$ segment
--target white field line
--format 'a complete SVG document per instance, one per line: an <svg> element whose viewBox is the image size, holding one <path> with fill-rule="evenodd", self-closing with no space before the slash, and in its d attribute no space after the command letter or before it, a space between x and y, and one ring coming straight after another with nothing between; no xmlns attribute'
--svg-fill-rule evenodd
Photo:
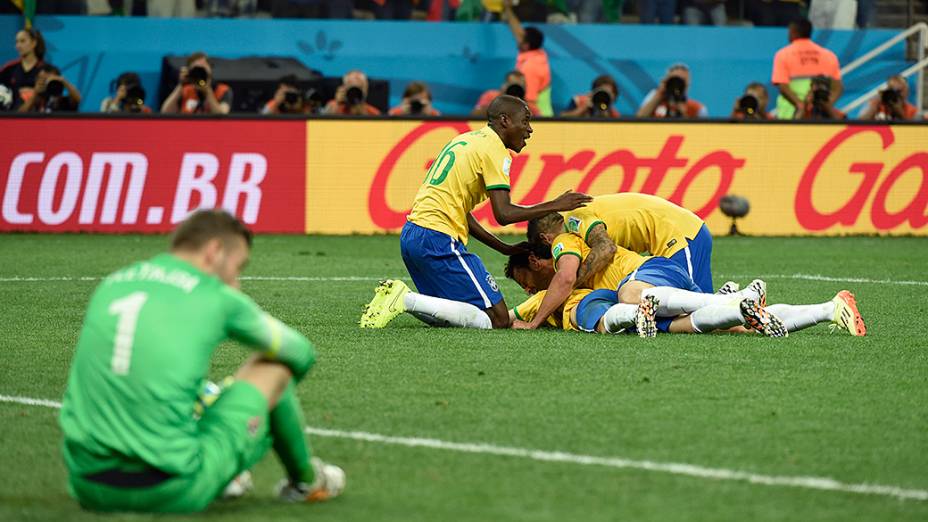
<svg viewBox="0 0 928 522"><path fill-rule="evenodd" d="M734 275L715 275L719 279L748 280L752 278L798 280L853 283L911 286L928 286L928 281L906 280L878 279L855 277L837 277L814 274L794 273L796 274ZM384 279L403 279L402 277L392 276L375 277L371 276L273 276L244 276L239 279L246 281L281 281L304 282L327 282L378 281ZM8 282L45 282L68 281L96 281L102 279L101 277L54 276L50 277L14 276L12 277L0 277L0 283Z"/></svg>
<svg viewBox="0 0 928 522"><path fill-rule="evenodd" d="M906 500L928 500L928 490L910 489L886 485L863 483L845 483L828 477L766 475L730 469L705 467L691 464L628 459L619 457L603 457L561 452L510 447L479 443L462 443L415 437L398 437L359 431L346 431L307 427L306 432L314 436L348 439L383 444L526 459L537 461L649 471L704 479L736 481L759 485L789 487L859 494L885 496ZM0 402L16 403L25 405L60 408L61 404L55 401L17 396L0 395Z"/></svg>

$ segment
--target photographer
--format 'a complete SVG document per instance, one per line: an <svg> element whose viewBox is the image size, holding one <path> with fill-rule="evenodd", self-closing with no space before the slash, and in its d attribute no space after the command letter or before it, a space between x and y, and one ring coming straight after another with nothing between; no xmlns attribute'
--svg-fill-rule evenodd
<svg viewBox="0 0 928 522"><path fill-rule="evenodd" d="M907 101L909 92L908 82L902 76L894 75L888 79L883 90L876 96L870 100L868 104L859 115L859 119L868 120L888 120L901 121L918 119L918 108Z"/></svg>
<svg viewBox="0 0 928 522"><path fill-rule="evenodd" d="M696 118L708 116L708 111L703 104L695 100L688 98L687 94L690 83L690 72L688 66L682 63L678 63L671 66L657 88L649 92L642 103L637 113L637 117L668 118Z"/></svg>
<svg viewBox="0 0 928 522"><path fill-rule="evenodd" d="M439 116L440 112L435 109L432 105L432 97L427 85L423 82L417 81L413 81L407 85L403 93L403 98L401 104L389 110L389 115L399 115Z"/></svg>
<svg viewBox="0 0 928 522"><path fill-rule="evenodd" d="M798 119L809 120L841 120L846 119L846 115L833 106L834 98L832 91L832 79L826 76L816 76L811 79L811 87L806 96L805 102L801 110L797 112Z"/></svg>
<svg viewBox="0 0 928 522"><path fill-rule="evenodd" d="M286 75L279 80L277 89L273 98L267 102L261 110L261 114L270 115L293 114L305 114L308 109L303 96L299 90L298 81L295 75Z"/></svg>
<svg viewBox="0 0 928 522"><path fill-rule="evenodd" d="M830 94L830 103L834 104L842 92L840 67L838 59L832 51L820 46L811 40L812 26L808 19L797 19L790 23L788 30L789 45L779 50L774 57L771 83L777 85L780 95L777 100L776 117L781 120L798 119L803 117L802 111L811 87L811 78L818 76L831 77Z"/></svg>
<svg viewBox="0 0 928 522"><path fill-rule="evenodd" d="M562 112L561 116L600 118L616 118L620 116L619 112L613 107L618 95L618 86L612 75L604 74L595 78L592 83L591 92L587 94L580 94L573 97L567 110Z"/></svg>
<svg viewBox="0 0 928 522"><path fill-rule="evenodd" d="M233 94L231 88L222 82L213 86L212 69L206 54L201 52L192 53L187 59L186 66L181 67L178 83L162 105L161 113L206 114L226 114L230 113Z"/></svg>
<svg viewBox="0 0 928 522"><path fill-rule="evenodd" d="M526 82L525 75L521 72L517 70L512 70L506 74L503 83L499 89L491 89L483 92L472 110L471 115L480 118L485 118L487 114L487 108L492 101L498 96L502 94L510 95L525 100L526 90ZM537 116L539 112L530 105L529 107L532 115Z"/></svg>
<svg viewBox="0 0 928 522"><path fill-rule="evenodd" d="M735 102L731 116L732 119L741 120L767 120L774 119L773 115L768 112L767 108L769 101L769 95L767 89L762 83L757 82L753 82L747 85L741 97Z"/></svg>
<svg viewBox="0 0 928 522"><path fill-rule="evenodd" d="M118 76L114 82L115 86L115 95L112 97L107 97L102 101L100 111L106 113L117 113L121 112L130 113L152 113L151 109L144 104L146 94L141 84L141 80L138 74L133 72L124 72Z"/></svg>
<svg viewBox="0 0 928 522"><path fill-rule="evenodd" d="M382 114L379 109L367 103L366 98L368 91L368 80L365 74L359 70L351 70L342 77L342 84L337 88L335 98L327 103L323 111L324 114L348 115L361 116L365 115L374 116Z"/></svg>
<svg viewBox="0 0 928 522"><path fill-rule="evenodd" d="M50 64L44 64L39 67L32 96L19 107L18 112L38 112L42 113L63 112L77 112L81 97L77 88L62 76L58 68Z"/></svg>
<svg viewBox="0 0 928 522"><path fill-rule="evenodd" d="M518 52L516 62L516 69L523 73L525 80L525 94L522 98L527 102L533 114L537 113L542 116L554 116L553 109L551 103L551 82L552 76L548 56L543 47L544 41L544 34L537 27L524 27L513 9L513 0L503 0L503 16L506 21L515 40Z"/></svg>
<svg viewBox="0 0 928 522"><path fill-rule="evenodd" d="M27 98L32 95L33 89L39 69L44 63L46 47L43 37L39 31L33 28L19 30L15 36L15 48L19 58L9 62L0 69L0 85L5 86L9 90L10 100L8 104L4 103L0 110L18 110Z"/></svg>

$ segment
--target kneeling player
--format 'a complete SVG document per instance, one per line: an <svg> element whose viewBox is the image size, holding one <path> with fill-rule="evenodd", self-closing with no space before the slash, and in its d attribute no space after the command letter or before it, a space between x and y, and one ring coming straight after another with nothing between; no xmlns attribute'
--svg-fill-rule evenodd
<svg viewBox="0 0 928 522"><path fill-rule="evenodd" d="M234 217L220 210L199 211L180 224L172 238L171 252L122 268L104 279L91 298L75 354L60 415L60 425L64 435L63 451L72 495L87 509L106 511L189 512L204 510L234 478L258 462L272 444L289 477L279 485L279 494L286 500L322 501L340 495L345 483L344 471L310 456L295 387L315 363L315 352L307 338L266 313L238 289L238 277L249 256L252 234ZM253 348L258 352L238 370L233 381L198 419L194 416L198 393L206 376L212 351L229 337Z"/></svg>

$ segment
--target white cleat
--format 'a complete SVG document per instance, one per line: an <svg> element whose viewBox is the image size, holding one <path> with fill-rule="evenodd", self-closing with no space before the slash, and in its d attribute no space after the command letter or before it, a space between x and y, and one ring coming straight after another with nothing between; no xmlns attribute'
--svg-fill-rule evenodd
<svg viewBox="0 0 928 522"><path fill-rule="evenodd" d="M636 312L635 324L639 337L646 338L651 338L655 337L657 332L656 319L656 310L660 303L657 297L650 295L642 297Z"/></svg>
<svg viewBox="0 0 928 522"><path fill-rule="evenodd" d="M278 498L288 502L302 502L315 503L327 501L342 495L346 485L346 474L341 468L335 465L326 463L317 457L312 457L311 462L315 477L313 484L298 483L293 485L288 479L284 479L275 487Z"/></svg>
<svg viewBox="0 0 928 522"><path fill-rule="evenodd" d="M769 312L755 300L750 298L746 298L741 301L739 305L742 317L746 325L760 333L768 337L788 337L788 332L782 321L777 317Z"/></svg>
<svg viewBox="0 0 928 522"><path fill-rule="evenodd" d="M250 471L246 470L241 473L232 480L225 488L222 495L222 499L234 499L242 497L253 489L254 485L252 475Z"/></svg>
<svg viewBox="0 0 928 522"><path fill-rule="evenodd" d="M740 289L740 285L733 281L726 281L715 293L718 295L728 295L737 293Z"/></svg>

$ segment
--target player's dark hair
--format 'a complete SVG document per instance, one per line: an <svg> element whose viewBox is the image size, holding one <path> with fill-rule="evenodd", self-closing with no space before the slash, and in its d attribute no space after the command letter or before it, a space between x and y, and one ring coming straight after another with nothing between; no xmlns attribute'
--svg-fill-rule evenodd
<svg viewBox="0 0 928 522"><path fill-rule="evenodd" d="M505 277L513 280L514 270L520 268L530 268L530 263L529 259L531 254L537 258L542 259L551 259L551 252L548 246L538 243L523 243L521 246L527 249L527 251L510 256L504 268Z"/></svg>
<svg viewBox="0 0 928 522"><path fill-rule="evenodd" d="M195 211L177 227L172 235L171 244L172 250L196 250L200 248L212 239L219 239L225 241L231 237L242 237L250 248L252 246L253 234L239 219L222 209L210 209Z"/></svg>
<svg viewBox="0 0 928 522"><path fill-rule="evenodd" d="M538 28L532 27L526 27L524 30L524 41L530 50L535 50L541 48L544 42L544 35Z"/></svg>
<svg viewBox="0 0 928 522"><path fill-rule="evenodd" d="M505 113L512 121L520 113L528 108L527 104L521 99L514 96L502 94L493 99L490 103L487 109L487 114L488 122L492 124L498 121Z"/></svg>
<svg viewBox="0 0 928 522"><path fill-rule="evenodd" d="M797 37L802 38L811 38L813 28L812 24L809 19L805 18L798 18L793 20L790 24L794 29Z"/></svg>
<svg viewBox="0 0 928 522"><path fill-rule="evenodd" d="M535 244L541 244L541 234L547 231L560 226L563 222L563 217L559 214L554 212L544 216L530 220L527 226L527 237L529 242Z"/></svg>
<svg viewBox="0 0 928 522"><path fill-rule="evenodd" d="M46 52L46 44L43 36L39 30L34 28L25 28L21 30L30 36L30 37L36 44L33 51L36 56L40 61L44 60Z"/></svg>

